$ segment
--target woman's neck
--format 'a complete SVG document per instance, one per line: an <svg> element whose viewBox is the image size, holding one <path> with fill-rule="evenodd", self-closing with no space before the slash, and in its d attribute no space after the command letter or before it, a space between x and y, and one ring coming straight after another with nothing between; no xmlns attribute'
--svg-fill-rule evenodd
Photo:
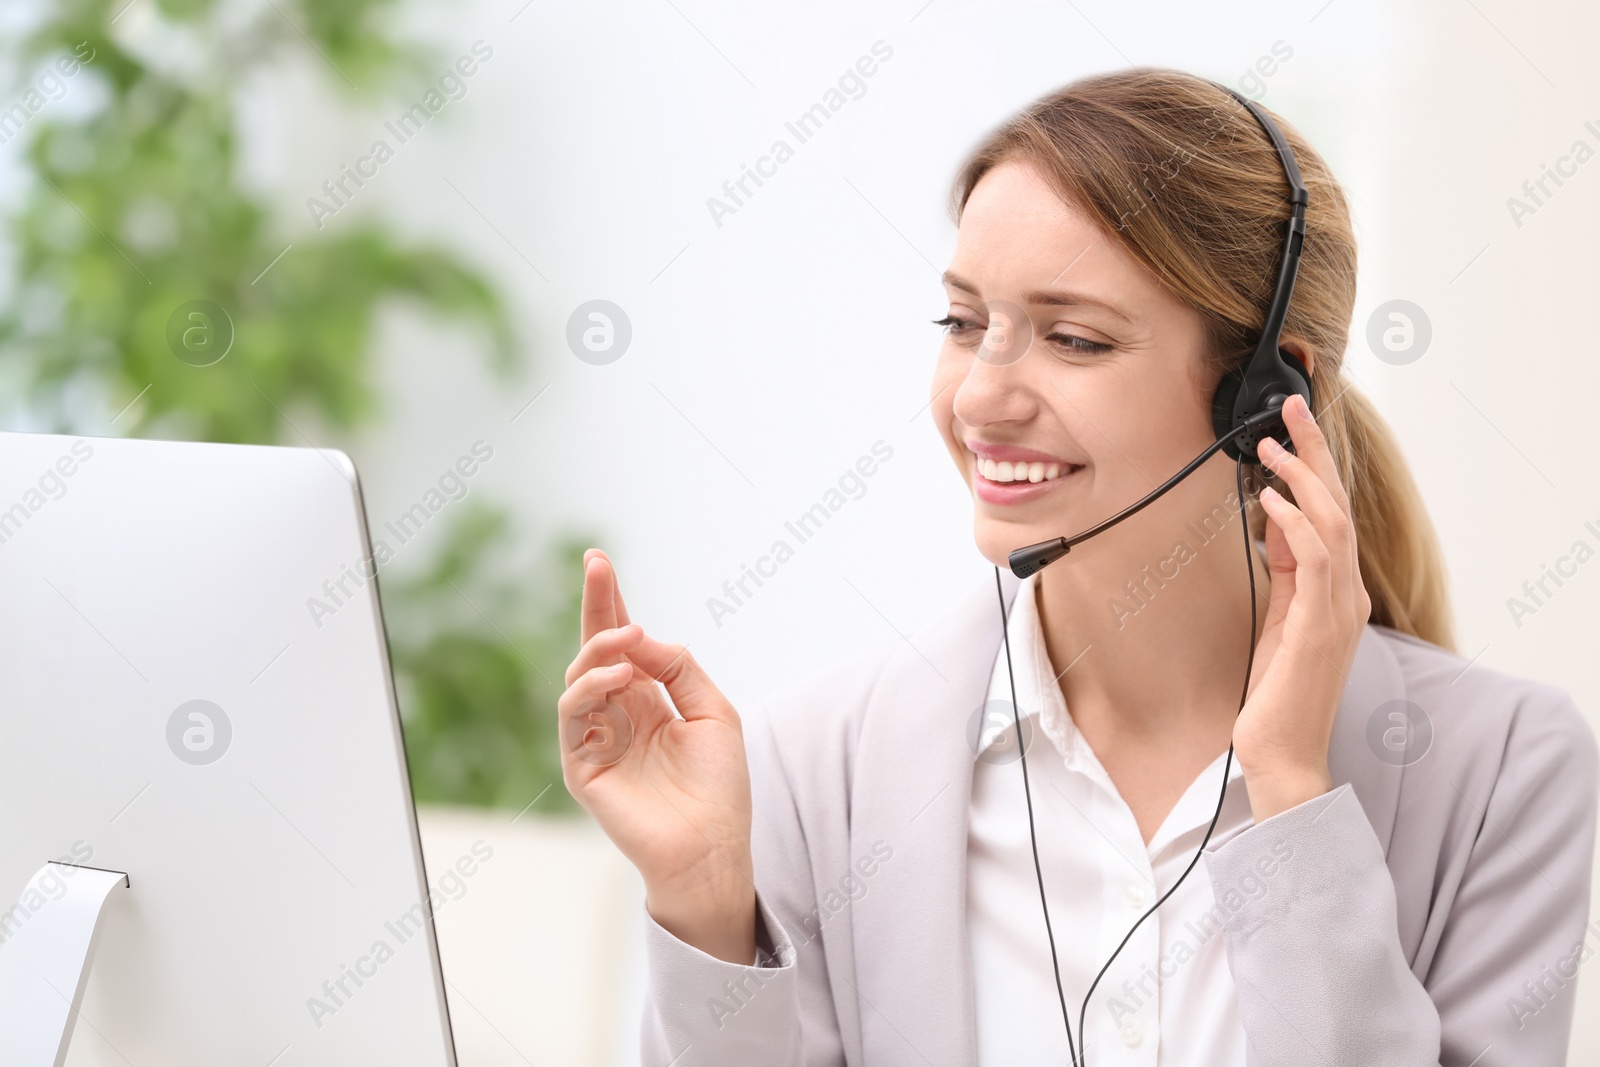
<svg viewBox="0 0 1600 1067"><path fill-rule="evenodd" d="M1037 602L1047 650L1074 721L1093 744L1095 739L1156 733L1227 738L1244 683L1248 641L1257 640L1264 623L1270 585L1265 564L1254 549L1249 554L1256 571L1257 630L1252 638L1248 577L1244 569L1245 550L1238 515L1224 508L1171 534L1131 539L1109 533L1080 547L1037 576Z"/></svg>
<svg viewBox="0 0 1600 1067"><path fill-rule="evenodd" d="M1237 512L1220 508L1200 523L1189 523L1173 536L1172 525L1143 524L1162 531L1163 549L1154 538L1111 535L1085 544L1037 576L1036 598L1047 651L1072 720L1132 812L1146 843L1151 841L1187 788L1229 745L1244 683L1249 641L1258 641L1269 601L1268 570L1253 545L1249 555L1257 586L1257 630L1252 636L1248 575L1244 569L1245 549Z"/></svg>

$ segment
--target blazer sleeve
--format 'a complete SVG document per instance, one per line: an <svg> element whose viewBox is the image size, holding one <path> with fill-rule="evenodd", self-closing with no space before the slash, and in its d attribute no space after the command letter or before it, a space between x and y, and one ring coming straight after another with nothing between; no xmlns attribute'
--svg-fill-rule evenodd
<svg viewBox="0 0 1600 1067"><path fill-rule="evenodd" d="M1347 784L1258 824L1207 854L1207 867L1216 897L1253 1067L1323 1063L1433 1067L1563 1067L1570 1035L1576 967L1594 951L1586 941L1596 817L1597 756L1594 735L1564 692L1558 704L1520 710L1510 727L1498 773L1486 799L1457 790L1439 802L1469 805L1478 827L1436 953L1421 979L1409 968L1397 930L1396 892L1381 846L1351 786Z"/></svg>
<svg viewBox="0 0 1600 1067"><path fill-rule="evenodd" d="M641 1067L834 1067L844 1060L821 938L795 945L783 921L816 913L817 903L806 839L788 774L780 756L769 713L748 718L747 749L751 774L753 812L752 843L757 892L757 959L748 967L722 961L680 941L645 914L647 983L642 1032Z"/></svg>

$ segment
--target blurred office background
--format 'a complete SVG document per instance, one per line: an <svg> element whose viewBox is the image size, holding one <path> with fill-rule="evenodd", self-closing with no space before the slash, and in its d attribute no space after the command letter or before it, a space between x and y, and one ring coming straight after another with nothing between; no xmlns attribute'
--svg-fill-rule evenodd
<svg viewBox="0 0 1600 1067"><path fill-rule="evenodd" d="M495 856L438 917L463 1065L636 1063L642 896L636 878L563 791L552 712L576 638L577 555L590 543L612 552L633 614L660 638L688 643L739 707L841 656L898 642L987 573L969 540L970 506L925 411L952 228L945 201L956 162L988 128L1039 95L1081 74L1135 65L1175 65L1233 85L1276 110L1327 155L1351 195L1364 255L1348 367L1398 431L1449 553L1462 655L1565 687L1600 725L1600 566L1581 567L1530 615L1507 604L1581 540L1600 547L1591 411L1600 385L1590 337L1600 219L1599 9L1577 3L1447 0L1077 4L927 0L770 6L655 0L560 5L544 0L20 0L0 7L0 347L0 410L5 428L340 446L360 466L373 533L393 550L380 569L427 852L436 870L484 840ZM879 442L893 456L749 598L724 591ZM1600 979L1583 969L1572 1064L1600 1059ZM825 98L863 55L875 59L822 129L801 143L785 125ZM1398 307L1415 331L1399 353L1368 340ZM795 150L735 198L727 191L782 138Z"/></svg>

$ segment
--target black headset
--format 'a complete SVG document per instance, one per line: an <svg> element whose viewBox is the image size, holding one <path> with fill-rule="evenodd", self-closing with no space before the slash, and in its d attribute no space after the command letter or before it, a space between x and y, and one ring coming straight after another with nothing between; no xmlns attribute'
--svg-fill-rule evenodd
<svg viewBox="0 0 1600 1067"><path fill-rule="evenodd" d="M1293 154L1281 132L1263 108L1230 88L1218 86L1245 107L1263 128L1278 153L1289 187L1290 216L1287 222L1276 283L1257 345L1246 363L1222 376L1212 401L1212 421L1217 440L1177 474L1131 506L1079 534L1019 548L1009 554L1010 569L1019 577L1026 577L1066 554L1072 547L1123 521L1170 490L1220 449L1242 463L1259 464L1256 448L1264 437L1271 436L1292 453L1293 445L1281 418L1281 408L1291 394L1301 395L1311 410L1313 397L1310 375L1302 362L1279 343L1296 280L1304 237L1305 215L1309 198Z"/></svg>
<svg viewBox="0 0 1600 1067"><path fill-rule="evenodd" d="M1275 147L1288 183L1290 208L1276 282L1257 345L1247 361L1222 377L1212 401L1212 419L1216 440L1179 472L1137 502L1081 533L1019 548L1009 554L1009 567L1018 578L1025 578L1067 554L1072 547L1123 521L1173 488L1219 450L1234 458L1251 598L1251 640L1239 710L1243 710L1253 663L1257 619L1254 561L1244 500L1246 465L1261 463L1256 447L1269 435L1291 452L1294 447L1282 419L1282 407L1291 395L1301 395L1311 409L1313 397L1310 376L1303 363L1279 344L1295 282L1303 243L1308 195L1290 146L1264 109L1234 90L1218 85L1251 113ZM1086 1047L1080 1052L1074 1044L1040 866L1021 725L1012 670L1005 599L998 565L995 574L1014 721L1016 726L1035 868L1056 983L1073 1067L1087 1067L1085 1022L1088 1003L1099 983L1136 930L1178 889L1198 862L1218 822L1226 795L1234 747L1230 744L1225 761L1221 791L1209 826L1196 854L1173 885L1134 923L1097 975L1081 1003L1078 1032Z"/></svg>
<svg viewBox="0 0 1600 1067"><path fill-rule="evenodd" d="M1309 410L1312 400L1311 378L1303 363L1279 343L1296 279L1304 237L1305 215L1309 199L1294 156L1280 130L1261 106L1228 88L1228 92L1250 111L1274 144L1290 189L1290 217L1287 223L1277 280L1259 340L1248 364L1224 375L1213 398L1213 428L1229 457L1260 463L1255 450L1263 436L1275 436L1285 448L1293 449L1281 419L1260 429L1248 425L1253 416L1269 411L1277 412L1292 393L1304 396Z"/></svg>

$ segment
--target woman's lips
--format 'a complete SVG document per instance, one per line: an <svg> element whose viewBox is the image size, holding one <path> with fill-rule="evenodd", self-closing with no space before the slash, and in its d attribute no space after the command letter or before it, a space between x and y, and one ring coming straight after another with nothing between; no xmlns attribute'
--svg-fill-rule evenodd
<svg viewBox="0 0 1600 1067"><path fill-rule="evenodd" d="M1026 503L1045 495L1083 469L1081 465L1062 464L1056 477L1033 481L1025 480L993 481L983 475L985 460L972 454L971 465L974 492L983 502L999 505L1006 505Z"/></svg>

